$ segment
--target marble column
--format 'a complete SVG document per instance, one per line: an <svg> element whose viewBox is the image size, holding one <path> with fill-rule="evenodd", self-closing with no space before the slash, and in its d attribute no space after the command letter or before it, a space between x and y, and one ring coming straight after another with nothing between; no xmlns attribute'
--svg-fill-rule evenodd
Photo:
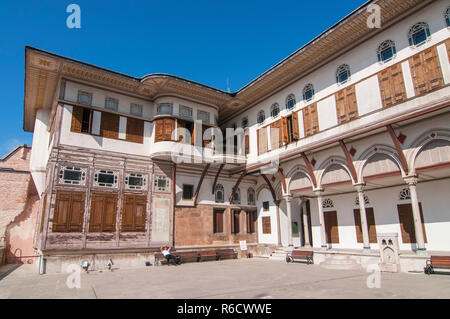
<svg viewBox="0 0 450 319"><path fill-rule="evenodd" d="M309 229L308 224L309 224L307 212L306 207L306 199L302 199L301 207L303 223L304 244L305 249L306 248L310 248L311 246L309 233Z"/></svg>
<svg viewBox="0 0 450 319"><path fill-rule="evenodd" d="M364 190L365 184L359 184L355 185L357 190L358 196L360 215L362 233L363 241L363 247L364 251L370 252L370 246L369 231L367 219L367 218L364 195Z"/></svg>
<svg viewBox="0 0 450 319"><path fill-rule="evenodd" d="M418 178L415 176L411 177L405 178L405 182L408 184L410 192L411 201L414 223L415 231L417 246L417 254L421 254L426 252L422 222L420 212L419 202L418 199L416 185L417 187Z"/></svg>
<svg viewBox="0 0 450 319"><path fill-rule="evenodd" d="M319 189L314 191L317 196L317 201L319 216L320 229L321 241L321 248L324 249L328 249L328 246L326 240L326 234L324 217L324 213L322 203L323 200L322 195L324 190L323 189Z"/></svg>
<svg viewBox="0 0 450 319"><path fill-rule="evenodd" d="M293 246L292 229L292 196L285 196L287 214L288 224L288 244L289 246Z"/></svg>

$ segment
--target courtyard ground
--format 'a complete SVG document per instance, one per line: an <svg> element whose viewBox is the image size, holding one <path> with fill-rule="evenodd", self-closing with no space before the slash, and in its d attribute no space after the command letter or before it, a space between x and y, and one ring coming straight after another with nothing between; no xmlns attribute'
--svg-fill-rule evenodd
<svg viewBox="0 0 450 319"><path fill-rule="evenodd" d="M168 298L214 298L248 298L252 299L289 298L303 299L318 298L450 298L450 276L439 274L428 276L421 273L410 274L400 273L381 273L380 288L368 288L367 281L372 272L367 272L363 269L351 270L339 270L325 269L318 265L307 265L299 263L289 263L255 258L214 262L192 263L175 266L146 267L130 269L116 269L112 271L94 271L87 274L82 272L80 278L80 288L68 288L66 284L69 273L38 275L35 265L23 265L17 268L10 265L0 267L0 298Z"/></svg>

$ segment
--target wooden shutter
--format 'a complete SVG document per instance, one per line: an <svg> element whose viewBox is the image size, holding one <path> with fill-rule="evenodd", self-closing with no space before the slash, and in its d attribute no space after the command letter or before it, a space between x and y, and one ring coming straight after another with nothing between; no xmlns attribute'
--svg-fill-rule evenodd
<svg viewBox="0 0 450 319"><path fill-rule="evenodd" d="M385 108L404 102L407 99L406 94L406 87L405 87L402 69L400 62L380 72L378 75L380 90L383 106Z"/></svg>
<svg viewBox="0 0 450 319"><path fill-rule="evenodd" d="M317 104L315 103L308 106L303 109L303 118L304 122L305 136L310 136L315 134L319 132L319 125L318 121Z"/></svg>
<svg viewBox="0 0 450 319"><path fill-rule="evenodd" d="M377 243L377 238L376 227L373 208L366 208L366 214L369 231L369 242L372 243ZM354 209L354 217L356 230L357 240L358 243L363 243L362 229L361 222L360 210L358 209Z"/></svg>
<svg viewBox="0 0 450 319"><path fill-rule="evenodd" d="M293 114L292 112L292 116L293 134L293 139L295 140L299 140L300 138L299 121L298 116L298 112L294 112Z"/></svg>
<svg viewBox="0 0 450 319"><path fill-rule="evenodd" d="M55 210L53 220L53 225L52 232L82 232L84 214L85 192L79 192L57 191L56 197Z"/></svg>
<svg viewBox="0 0 450 319"><path fill-rule="evenodd" d="M171 141L172 139L172 132L174 131L175 127L175 120L170 118L165 118L164 121L164 140L167 141Z"/></svg>
<svg viewBox="0 0 450 319"><path fill-rule="evenodd" d="M289 143L288 126L287 121L287 117L282 117L281 120L281 137L282 143L287 144Z"/></svg>
<svg viewBox="0 0 450 319"><path fill-rule="evenodd" d="M269 216L264 216L266 217L262 217L262 228L263 234L271 234L271 217Z"/></svg>
<svg viewBox="0 0 450 319"><path fill-rule="evenodd" d="M159 142L164 140L164 119L158 119L154 121L155 127L155 142Z"/></svg>
<svg viewBox="0 0 450 319"><path fill-rule="evenodd" d="M336 211L331 211L329 212L325 212L324 215L325 219L326 239L329 244L339 243L339 234L338 230L337 213Z"/></svg>
<svg viewBox="0 0 450 319"><path fill-rule="evenodd" d="M416 243L416 239L414 223L413 215L412 210L412 204L397 204L400 224L402 236L402 243ZM420 213L425 244L427 241L424 223L422 207L421 203L419 203Z"/></svg>
<svg viewBox="0 0 450 319"><path fill-rule="evenodd" d="M124 204L122 211L122 232L141 232L145 231L146 215L146 196L141 196L125 195L123 200Z"/></svg>
<svg viewBox="0 0 450 319"><path fill-rule="evenodd" d="M238 234L240 231L240 210L232 210L232 220L233 218L232 227L232 233Z"/></svg>
<svg viewBox="0 0 450 319"><path fill-rule="evenodd" d="M81 107L75 106L73 106L72 116L71 131L74 132L81 133L82 125L83 110L85 110Z"/></svg>
<svg viewBox="0 0 450 319"><path fill-rule="evenodd" d="M144 128L144 121L139 119L131 118L127 118L126 136L126 140L130 142L138 143L142 144L143 142Z"/></svg>
<svg viewBox="0 0 450 319"><path fill-rule="evenodd" d="M119 127L119 122L120 118L119 115L109 113L105 112L102 112L101 117L101 136L105 138L118 139Z"/></svg>
<svg viewBox="0 0 450 319"><path fill-rule="evenodd" d="M275 122L271 124L270 123L271 141L271 150L273 150L277 149L282 146L282 136L281 122L282 124L281 120L279 120Z"/></svg>
<svg viewBox="0 0 450 319"><path fill-rule="evenodd" d="M357 118L358 116L357 102L355 90L355 84L339 91L335 94L337 115L338 119L338 123L341 124L352 120Z"/></svg>
<svg viewBox="0 0 450 319"><path fill-rule="evenodd" d="M89 221L89 232L114 232L116 223L117 199L117 195L113 194L93 194L91 198L90 223Z"/></svg>
<svg viewBox="0 0 450 319"><path fill-rule="evenodd" d="M251 211L247 211L249 212L246 212L247 222L247 233L254 233L255 231L255 212Z"/></svg>
<svg viewBox="0 0 450 319"><path fill-rule="evenodd" d="M245 151L245 155L249 154L249 135L245 135L244 142Z"/></svg>
<svg viewBox="0 0 450 319"><path fill-rule="evenodd" d="M223 215L224 211L221 209L214 209L213 212L213 223L214 233L223 233Z"/></svg>
<svg viewBox="0 0 450 319"><path fill-rule="evenodd" d="M443 87L444 83L440 64L438 56L436 47L431 47L413 56L409 60L410 67L416 95L421 95Z"/></svg>
<svg viewBox="0 0 450 319"><path fill-rule="evenodd" d="M258 130L258 155L266 153L268 148L267 143L267 127L264 127Z"/></svg>

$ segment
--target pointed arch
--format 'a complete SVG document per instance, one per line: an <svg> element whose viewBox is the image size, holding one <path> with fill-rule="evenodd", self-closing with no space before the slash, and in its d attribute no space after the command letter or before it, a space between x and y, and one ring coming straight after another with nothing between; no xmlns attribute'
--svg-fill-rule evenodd
<svg viewBox="0 0 450 319"><path fill-rule="evenodd" d="M348 166L347 167L346 159L340 156L331 156L324 161L322 163L319 167L322 171L319 177L318 188L321 188L323 180L323 178L326 174L330 167L337 165L342 167L344 169L352 183L354 184L358 183L353 178L350 170Z"/></svg>
<svg viewBox="0 0 450 319"><path fill-rule="evenodd" d="M406 174L402 167L400 159L398 157L396 149L390 146L381 144L376 144L371 146L364 151L359 158L360 164L358 171L359 180L362 184L364 181L364 176L363 178L364 169L368 163L371 158L378 154L382 154L392 159L397 166L403 176L406 176Z"/></svg>

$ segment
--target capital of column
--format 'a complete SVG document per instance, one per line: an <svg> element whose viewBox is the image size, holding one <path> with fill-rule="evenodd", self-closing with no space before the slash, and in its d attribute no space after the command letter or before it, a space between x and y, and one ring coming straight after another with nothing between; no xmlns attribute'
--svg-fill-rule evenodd
<svg viewBox="0 0 450 319"><path fill-rule="evenodd" d="M285 202L291 202L293 198L293 196L291 195L286 195L282 197L287 201Z"/></svg>
<svg viewBox="0 0 450 319"><path fill-rule="evenodd" d="M322 188L318 188L320 189L314 189L314 193L318 196L322 196L322 195L324 191L324 189Z"/></svg>
<svg viewBox="0 0 450 319"><path fill-rule="evenodd" d="M418 181L418 176L416 175L412 175L414 176L409 176L404 178L404 180L408 185L413 186L417 185Z"/></svg>
<svg viewBox="0 0 450 319"><path fill-rule="evenodd" d="M364 191L366 184L364 183L360 183L358 184L354 184L355 188L356 188L358 193L360 193L364 192Z"/></svg>

